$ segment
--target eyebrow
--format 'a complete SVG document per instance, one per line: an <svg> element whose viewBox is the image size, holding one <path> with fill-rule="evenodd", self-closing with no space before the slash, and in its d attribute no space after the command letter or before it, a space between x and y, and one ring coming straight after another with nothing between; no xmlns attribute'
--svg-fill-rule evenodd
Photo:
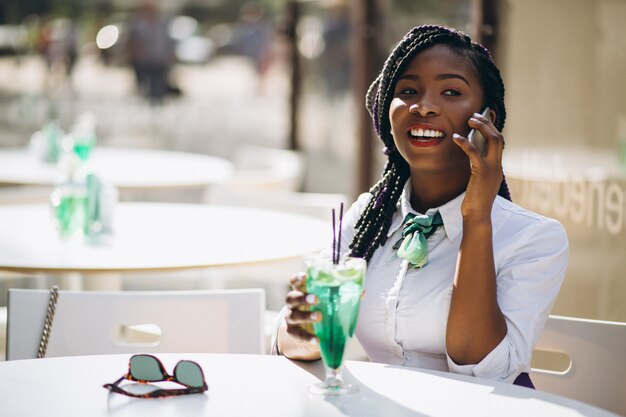
<svg viewBox="0 0 626 417"><path fill-rule="evenodd" d="M466 83L467 85L471 87L470 84L466 78L459 74L453 73L441 73L443 74L438 74L435 78L436 80L459 79ZM405 74L398 79L400 80L405 79L414 80L418 80L421 78L417 75L411 74Z"/></svg>

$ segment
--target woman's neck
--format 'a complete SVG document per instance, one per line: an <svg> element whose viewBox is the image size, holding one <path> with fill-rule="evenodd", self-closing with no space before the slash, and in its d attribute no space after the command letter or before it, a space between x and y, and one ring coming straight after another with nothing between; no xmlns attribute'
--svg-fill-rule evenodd
<svg viewBox="0 0 626 417"><path fill-rule="evenodd" d="M437 175L418 173L412 171L410 180L411 182L411 191L410 203L413 209L421 213L426 213L427 209L438 207L452 200L465 191L469 180L469 176L459 175L450 176L437 174Z"/></svg>

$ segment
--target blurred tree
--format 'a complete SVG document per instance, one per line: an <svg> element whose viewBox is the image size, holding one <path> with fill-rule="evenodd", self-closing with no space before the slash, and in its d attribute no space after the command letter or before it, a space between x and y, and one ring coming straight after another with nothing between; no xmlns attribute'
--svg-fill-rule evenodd
<svg viewBox="0 0 626 417"><path fill-rule="evenodd" d="M51 14L57 16L76 18L87 8L91 8L95 5L96 1L92 0L3 0L0 9L0 24L16 24L21 22L26 16L33 15L44 15Z"/></svg>
<svg viewBox="0 0 626 417"><path fill-rule="evenodd" d="M0 9L0 24L13 24L18 23L25 17L29 15L49 13L52 9L52 0L3 0Z"/></svg>

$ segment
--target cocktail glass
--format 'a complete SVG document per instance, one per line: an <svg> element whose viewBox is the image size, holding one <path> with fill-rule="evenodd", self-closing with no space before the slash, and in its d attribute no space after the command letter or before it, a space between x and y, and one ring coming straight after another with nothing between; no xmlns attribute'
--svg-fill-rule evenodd
<svg viewBox="0 0 626 417"><path fill-rule="evenodd" d="M330 257L319 256L306 260L307 279L306 286L307 293L317 295L318 303L310 309L321 313L321 321L313 323L313 330L319 342L322 359L326 370L325 380L321 383L312 385L309 389L313 394L328 395L340 395L358 392L358 387L344 382L341 375L341 369L346 346L353 334L356 326L366 269L366 263L364 259L345 256L341 258L338 264L334 264Z"/></svg>
<svg viewBox="0 0 626 417"><path fill-rule="evenodd" d="M89 158L96 143L96 139L95 134L91 133L92 134L76 134L73 138L73 146L72 151L83 161L87 161Z"/></svg>
<svg viewBox="0 0 626 417"><path fill-rule="evenodd" d="M55 218L57 222L59 232L61 239L69 239L82 234L86 220L87 198L85 186L77 183L67 182L56 187L51 196L51 204Z"/></svg>

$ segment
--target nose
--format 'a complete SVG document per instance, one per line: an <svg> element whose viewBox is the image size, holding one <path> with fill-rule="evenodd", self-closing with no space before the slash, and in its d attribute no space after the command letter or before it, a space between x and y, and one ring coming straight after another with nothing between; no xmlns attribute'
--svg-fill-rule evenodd
<svg viewBox="0 0 626 417"><path fill-rule="evenodd" d="M409 112L414 114L418 114L423 117L434 116L439 114L439 110L437 106L431 102L425 100L421 100L420 102L414 103L409 106Z"/></svg>

